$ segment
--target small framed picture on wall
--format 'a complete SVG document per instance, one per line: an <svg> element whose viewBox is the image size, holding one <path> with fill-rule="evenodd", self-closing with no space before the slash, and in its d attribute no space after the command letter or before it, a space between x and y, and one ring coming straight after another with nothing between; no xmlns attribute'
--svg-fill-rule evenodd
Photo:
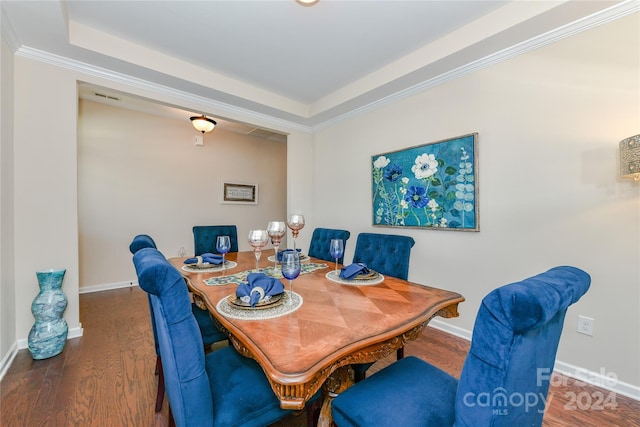
<svg viewBox="0 0 640 427"><path fill-rule="evenodd" d="M222 192L223 196L222 203L241 204L258 204L258 188L257 184L232 183L223 181L222 186Z"/></svg>

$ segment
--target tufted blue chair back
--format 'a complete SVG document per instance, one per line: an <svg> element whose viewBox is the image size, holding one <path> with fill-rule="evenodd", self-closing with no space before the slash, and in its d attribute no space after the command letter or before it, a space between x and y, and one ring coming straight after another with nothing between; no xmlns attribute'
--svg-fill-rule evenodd
<svg viewBox="0 0 640 427"><path fill-rule="evenodd" d="M329 250L331 239L339 239L343 240L343 245L346 251L346 242L350 236L350 232L346 230L323 228L316 228L313 232L308 253L309 256L328 261L336 261L332 257ZM344 254L343 257L339 258L338 261L342 265L344 258Z"/></svg>
<svg viewBox="0 0 640 427"><path fill-rule="evenodd" d="M590 287L590 275L575 267L561 266L522 281L501 287L493 291L484 298L476 318L470 351L464 364L456 394L455 426L541 426L549 385L567 308L578 300ZM489 405L485 396L490 396Z"/></svg>
<svg viewBox="0 0 640 427"><path fill-rule="evenodd" d="M135 255L139 250L147 248L157 249L156 245L153 239L149 235L141 234L134 237L134 238L129 246L130 252ZM154 317L153 312L151 308L151 302L150 297L148 297L151 316L151 321L154 339L155 348L157 354L159 353L158 348L158 344L156 326Z"/></svg>
<svg viewBox="0 0 640 427"><path fill-rule="evenodd" d="M394 235L371 233L360 233L357 239L356 246L353 258L353 263L364 263L370 268L382 274L406 280L408 279L409 264L411 249L415 243L414 239L408 236Z"/></svg>
<svg viewBox="0 0 640 427"><path fill-rule="evenodd" d="M237 227L234 225L217 225L213 226L193 226L194 246L195 255L198 256L204 253L217 253L216 247L217 237L219 236L226 235L230 237L231 247L230 252L238 252L238 248Z"/></svg>
<svg viewBox="0 0 640 427"><path fill-rule="evenodd" d="M133 260L139 280L140 287L149 294L156 323L159 347L165 378L166 391L170 404L173 417L177 426L197 426L212 425L213 409L211 390L205 367L205 356L199 329L193 314L187 288L181 275L164 257L160 252L152 248L144 248L135 253Z"/></svg>
<svg viewBox="0 0 640 427"><path fill-rule="evenodd" d="M152 248L157 249L155 242L149 235L145 234L140 234L135 236L129 246L129 249L132 254L135 254L139 250L145 248Z"/></svg>

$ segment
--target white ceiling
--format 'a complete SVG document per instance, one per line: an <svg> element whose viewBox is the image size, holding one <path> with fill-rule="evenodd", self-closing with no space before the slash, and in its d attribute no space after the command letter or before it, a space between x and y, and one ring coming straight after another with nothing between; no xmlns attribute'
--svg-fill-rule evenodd
<svg viewBox="0 0 640 427"><path fill-rule="evenodd" d="M30 56L97 73L112 80L125 79L131 84L151 84L156 90L169 91L204 107L202 111L219 118L232 120L238 111L250 113L264 123L273 123L275 128L298 128L312 130L399 96L447 80L470 70L482 67L596 24L638 10L638 1L496 1L482 0L460 1L356 1L321 0L313 6L305 7L293 0L231 1L2 1L2 31L19 55Z"/></svg>

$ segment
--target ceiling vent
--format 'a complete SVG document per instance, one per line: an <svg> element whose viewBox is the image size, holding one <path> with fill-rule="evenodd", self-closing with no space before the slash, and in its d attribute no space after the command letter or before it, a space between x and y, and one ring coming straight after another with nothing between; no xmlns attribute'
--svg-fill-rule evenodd
<svg viewBox="0 0 640 427"><path fill-rule="evenodd" d="M121 101L121 99L117 97L96 92L94 92L94 96L114 101Z"/></svg>

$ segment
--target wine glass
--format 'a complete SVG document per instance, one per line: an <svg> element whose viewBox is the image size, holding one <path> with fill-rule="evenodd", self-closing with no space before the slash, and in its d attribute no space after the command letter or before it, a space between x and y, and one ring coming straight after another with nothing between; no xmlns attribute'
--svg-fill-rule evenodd
<svg viewBox="0 0 640 427"><path fill-rule="evenodd" d="M274 257L275 259L274 268L277 268L278 258L278 251L280 243L282 238L286 233L286 224L282 221L272 221L268 223L267 232L275 249L275 253Z"/></svg>
<svg viewBox="0 0 640 427"><path fill-rule="evenodd" d="M267 243L269 239L268 234L266 230L251 230L249 233L248 240L249 244L253 247L254 253L256 260L256 271L259 271L259 262L261 255L262 249Z"/></svg>
<svg viewBox="0 0 640 427"><path fill-rule="evenodd" d="M301 214L291 214L287 222L288 227L292 230L293 244L293 250L296 251L296 239L300 230L304 227L305 223L304 216Z"/></svg>
<svg viewBox="0 0 640 427"><path fill-rule="evenodd" d="M222 255L222 269L226 268L225 267L225 254L229 252L231 247L230 241L230 237L225 235L223 236L219 236L217 237L216 246L216 251Z"/></svg>
<svg viewBox="0 0 640 427"><path fill-rule="evenodd" d="M284 277L289 280L289 299L287 304L293 304L293 295L292 286L293 280L299 276L301 268L300 263L300 259L299 255L297 251L293 250L294 251L284 251L282 257L282 262L281 266L283 278Z"/></svg>
<svg viewBox="0 0 640 427"><path fill-rule="evenodd" d="M331 239L330 244L330 253L332 257L336 259L335 269L335 273L338 277L338 259L343 256L344 250L343 239Z"/></svg>

